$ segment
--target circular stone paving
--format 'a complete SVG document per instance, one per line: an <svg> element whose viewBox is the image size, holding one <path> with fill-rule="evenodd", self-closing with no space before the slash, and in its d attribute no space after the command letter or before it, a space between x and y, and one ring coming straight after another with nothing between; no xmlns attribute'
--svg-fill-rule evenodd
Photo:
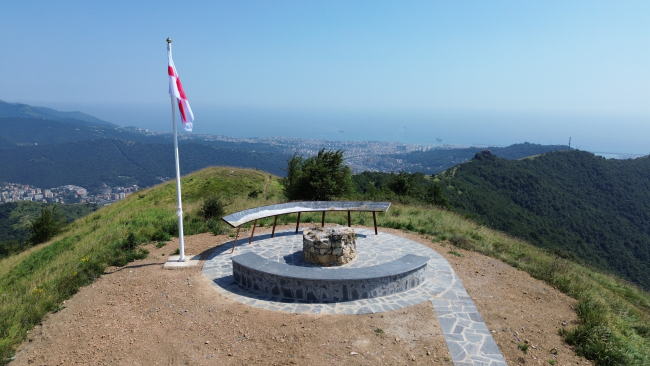
<svg viewBox="0 0 650 366"><path fill-rule="evenodd" d="M444 258L430 248L410 240L381 232L377 235L371 229L355 229L358 234L356 260L338 267L321 267L329 271L335 271L340 268L362 268L387 263L402 257L408 253L431 258L428 263L424 282L419 286L407 291L383 297L342 302L325 302L303 301L262 294L245 288L234 282L231 257L248 252L252 252L270 260L290 266L316 267L316 265L304 261L302 253L303 243L302 233L294 234L294 230L275 233L274 239L268 234L255 237L250 245L243 237L231 255L232 242L226 243L215 249L203 266L203 275L207 277L216 291L229 298L254 307L293 313L360 314L389 311L417 304L432 299L436 294L440 294L450 289L457 278Z"/></svg>
<svg viewBox="0 0 650 366"><path fill-rule="evenodd" d="M334 303L302 302L253 292L236 284L232 274L232 256L252 252L270 260L291 266L315 266L302 260L302 234L296 234L292 231L277 233L275 239L266 234L255 238L252 243L239 246L231 256L232 241L217 248L203 266L203 274L212 281L213 288L224 296L248 305L265 309L292 313L357 314L375 313L393 310L427 301L431 301L452 359L455 365L478 366L507 366L504 358L478 311L459 279L447 261L432 249L407 239L384 233L375 234L371 229L354 229L358 234L356 260L339 267L321 267L325 270L334 271L340 268L359 268L387 263L408 254L429 257L424 282L418 286L407 291L383 297Z"/></svg>

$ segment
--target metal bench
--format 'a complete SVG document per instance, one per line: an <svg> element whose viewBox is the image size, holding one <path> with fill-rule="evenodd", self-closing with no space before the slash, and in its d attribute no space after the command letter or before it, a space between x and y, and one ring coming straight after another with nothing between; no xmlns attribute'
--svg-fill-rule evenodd
<svg viewBox="0 0 650 366"><path fill-rule="evenodd" d="M257 207L237 212L223 217L222 219L232 227L238 227L231 253L234 252L240 230L242 225L252 221L254 222L249 244L252 242L257 222L257 220L273 216L275 217L271 236L272 238L274 235L278 215L298 213L296 228L295 233L298 233L300 221L300 216L302 212L322 212L322 218L321 225L324 226L325 220L325 213L329 211L335 211L342 212L347 211L348 215L348 226L351 226L350 211L361 212L372 212L375 232L377 234L376 212L386 212L390 206L391 202L353 201L300 201Z"/></svg>
<svg viewBox="0 0 650 366"><path fill-rule="evenodd" d="M409 254L389 262L368 267L352 268L333 268L294 266L277 262L264 258L252 252L231 257L233 265L233 276L235 281L244 287L274 296L307 301L349 301L386 296L405 291L421 284L425 278L426 267L429 257Z"/></svg>

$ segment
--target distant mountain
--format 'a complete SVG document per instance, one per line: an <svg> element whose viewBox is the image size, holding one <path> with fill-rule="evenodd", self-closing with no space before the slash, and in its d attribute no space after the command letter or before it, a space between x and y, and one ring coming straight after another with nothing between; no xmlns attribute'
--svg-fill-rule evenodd
<svg viewBox="0 0 650 366"><path fill-rule="evenodd" d="M449 168L470 160L477 153L483 150L489 150L495 155L504 159L510 160L514 160L558 150L568 150L570 147L563 145L546 145L532 144L527 143L516 144L506 147L498 147L454 149L435 149L422 152L412 152L405 155L396 155L392 157L401 159L406 163L414 165L406 169L409 172L421 172L427 174L437 174Z"/></svg>
<svg viewBox="0 0 650 366"><path fill-rule="evenodd" d="M161 182L160 178L173 178L175 174L173 145L168 143L152 144L114 139L100 139L45 145L18 146L8 149L0 149L0 181L17 182L43 188L55 187L67 184L74 184L90 189L97 189L104 183L110 186L123 186L136 184L142 187L150 186ZM288 155L269 152L256 152L233 148L226 148L193 143L182 143L179 148L181 175L214 165L254 168L278 175L283 175L281 168L286 166Z"/></svg>
<svg viewBox="0 0 650 366"><path fill-rule="evenodd" d="M172 142L172 135L146 135L135 130L131 130L111 125L91 125L75 120L68 120L64 121L45 119L7 117L0 119L0 136L4 139L0 141L0 148L40 144L55 144L85 140L92 140L105 138L114 139L114 138L132 141L153 143Z"/></svg>
<svg viewBox="0 0 650 366"><path fill-rule="evenodd" d="M585 151L553 151L535 158L509 161L490 154L478 154L470 161L448 170L436 177L451 205L462 214L472 215L474 219L490 227L529 241L541 247L572 254L593 265L613 272L650 290L650 156L631 160L608 160Z"/></svg>
<svg viewBox="0 0 650 366"><path fill-rule="evenodd" d="M42 119L74 122L80 124L84 124L92 126L109 126L116 127L117 125L107 122L95 117L78 111L70 112L63 112L44 107L37 107L19 103L10 103L0 100L0 118L12 117L17 118Z"/></svg>

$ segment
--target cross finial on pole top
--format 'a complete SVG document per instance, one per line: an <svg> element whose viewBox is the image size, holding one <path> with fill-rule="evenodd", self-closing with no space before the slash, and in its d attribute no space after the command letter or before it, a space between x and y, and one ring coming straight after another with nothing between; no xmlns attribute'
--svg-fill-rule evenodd
<svg viewBox="0 0 650 366"><path fill-rule="evenodd" d="M171 38L168 37L166 41L167 41L168 44L171 44L172 41Z"/></svg>

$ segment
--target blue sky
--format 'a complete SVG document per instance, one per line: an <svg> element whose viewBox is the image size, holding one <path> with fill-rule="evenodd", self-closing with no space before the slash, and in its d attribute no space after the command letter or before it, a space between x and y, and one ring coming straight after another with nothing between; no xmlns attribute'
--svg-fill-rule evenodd
<svg viewBox="0 0 650 366"><path fill-rule="evenodd" d="M121 125L133 125L159 130L171 130L166 74L166 37L173 38L174 60L196 117L195 131L240 136L287 136L346 139L365 138L434 144L437 136L448 142L504 145L517 142L566 143L571 136L575 145L587 150L650 153L650 37L650 1L558 1L536 2L508 1L321 1L99 2L25 1L4 3L0 15L0 33L3 45L0 54L0 99L66 110L80 110Z"/></svg>

